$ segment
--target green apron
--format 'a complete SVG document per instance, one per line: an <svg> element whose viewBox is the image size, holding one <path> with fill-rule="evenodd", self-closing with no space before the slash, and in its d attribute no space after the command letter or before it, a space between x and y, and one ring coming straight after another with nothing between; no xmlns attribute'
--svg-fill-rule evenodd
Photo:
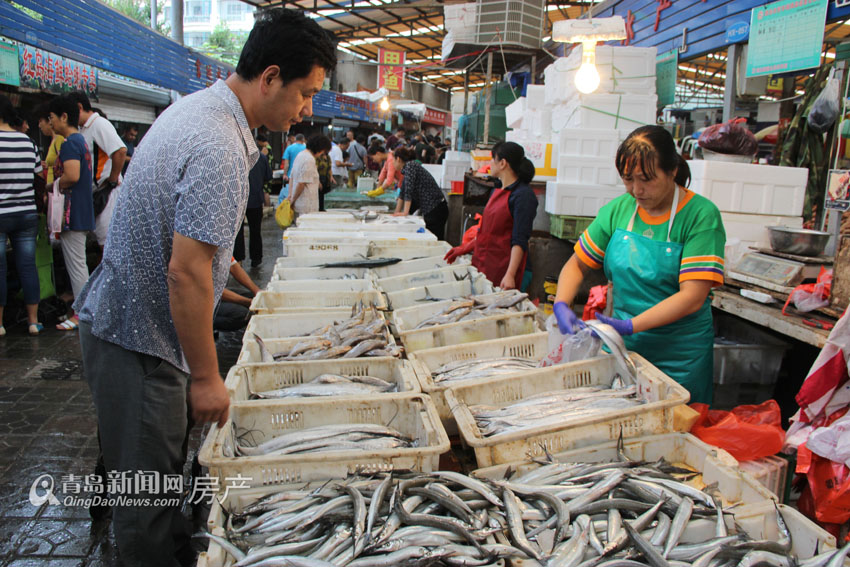
<svg viewBox="0 0 850 567"><path fill-rule="evenodd" d="M657 241L633 232L634 221L638 210L637 204L627 228L615 230L605 251L604 271L609 281L613 282L613 315L618 318L631 319L679 291L679 276L683 244L670 242L670 232L675 218L679 194L677 189L671 210L666 241ZM710 302L709 298L697 312L665 326L623 337L627 348L640 354L666 374L690 391L692 402L711 403L713 390L713 352L714 334Z"/></svg>

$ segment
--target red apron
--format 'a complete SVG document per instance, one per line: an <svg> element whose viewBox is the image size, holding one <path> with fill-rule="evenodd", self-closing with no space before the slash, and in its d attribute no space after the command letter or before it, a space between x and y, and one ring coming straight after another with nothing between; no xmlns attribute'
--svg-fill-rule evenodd
<svg viewBox="0 0 850 567"><path fill-rule="evenodd" d="M483 216L475 242L472 264L481 272L495 285L499 285L506 272L510 262L513 221L508 202L511 192L500 188L495 188L484 210ZM528 253L524 253L518 270L515 276L517 287L521 284Z"/></svg>

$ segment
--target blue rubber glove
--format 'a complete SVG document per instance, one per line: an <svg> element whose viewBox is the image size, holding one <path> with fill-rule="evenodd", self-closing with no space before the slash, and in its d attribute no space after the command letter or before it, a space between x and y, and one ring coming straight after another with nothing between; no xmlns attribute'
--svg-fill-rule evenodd
<svg viewBox="0 0 850 567"><path fill-rule="evenodd" d="M622 336L632 335L634 333L632 319L619 319L611 317L608 317L602 314L597 314L596 319L603 323L611 326Z"/></svg>
<svg viewBox="0 0 850 567"><path fill-rule="evenodd" d="M575 334L576 331L585 327L584 322L580 320L573 310L564 302L559 301L554 303L553 310L554 314L558 323L559 328L562 334Z"/></svg>

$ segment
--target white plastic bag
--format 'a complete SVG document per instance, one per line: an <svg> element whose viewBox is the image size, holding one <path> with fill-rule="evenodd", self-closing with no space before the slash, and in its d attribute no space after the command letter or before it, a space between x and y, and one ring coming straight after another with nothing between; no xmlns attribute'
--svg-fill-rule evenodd
<svg viewBox="0 0 850 567"><path fill-rule="evenodd" d="M834 69L833 69L828 80L826 85L813 104L807 117L807 123L810 129L817 133L824 133L833 125L839 113L840 99L840 89L839 80L834 75Z"/></svg>
<svg viewBox="0 0 850 567"><path fill-rule="evenodd" d="M53 235L62 232L64 223L64 203L65 197L59 190L59 182L57 179L53 185L52 192L48 194L48 205L47 220L48 234Z"/></svg>
<svg viewBox="0 0 850 567"><path fill-rule="evenodd" d="M828 306L830 302L828 292L824 298L825 282L816 284L813 292L808 292L801 289L794 290L791 295L791 299L794 304L796 309L801 312L808 312Z"/></svg>
<svg viewBox="0 0 850 567"><path fill-rule="evenodd" d="M602 342L589 328L585 328L572 335L561 333L554 314L547 319L545 326L548 333L548 355L541 360L539 367L545 367L580 360L584 360L596 356L601 348Z"/></svg>

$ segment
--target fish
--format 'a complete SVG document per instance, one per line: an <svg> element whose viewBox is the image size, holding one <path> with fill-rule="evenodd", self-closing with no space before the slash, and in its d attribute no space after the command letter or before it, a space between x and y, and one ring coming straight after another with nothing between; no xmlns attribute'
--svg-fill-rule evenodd
<svg viewBox="0 0 850 567"><path fill-rule="evenodd" d="M401 261L401 258L364 258L362 259L354 259L321 264L317 267L326 268L358 268L363 267L370 268L386 266L395 264Z"/></svg>
<svg viewBox="0 0 850 567"><path fill-rule="evenodd" d="M467 297L455 298L443 309L439 312L427 317L415 325L413 329L418 329L464 321L474 320L480 318L501 314L525 311L531 309L528 304L522 304L528 298L527 294L513 290L489 294L475 295L473 289L473 294ZM432 296L426 286L424 298L417 301L447 301Z"/></svg>

